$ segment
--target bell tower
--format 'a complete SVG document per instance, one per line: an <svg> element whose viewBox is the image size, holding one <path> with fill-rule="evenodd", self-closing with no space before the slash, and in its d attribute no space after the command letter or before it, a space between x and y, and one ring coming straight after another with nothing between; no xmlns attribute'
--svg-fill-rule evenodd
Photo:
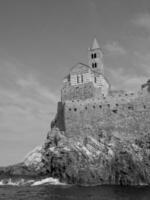
<svg viewBox="0 0 150 200"><path fill-rule="evenodd" d="M95 37L93 43L92 48L89 49L89 65L92 69L94 71L98 72L102 74L104 74L103 64L102 60L103 58L103 54L96 39Z"/></svg>

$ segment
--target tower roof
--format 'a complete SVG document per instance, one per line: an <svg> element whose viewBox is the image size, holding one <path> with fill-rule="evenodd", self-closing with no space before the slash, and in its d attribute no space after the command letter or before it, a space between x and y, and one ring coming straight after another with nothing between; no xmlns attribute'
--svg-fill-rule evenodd
<svg viewBox="0 0 150 200"><path fill-rule="evenodd" d="M96 38L94 38L93 45L92 44L92 49L99 49L100 47L98 43Z"/></svg>

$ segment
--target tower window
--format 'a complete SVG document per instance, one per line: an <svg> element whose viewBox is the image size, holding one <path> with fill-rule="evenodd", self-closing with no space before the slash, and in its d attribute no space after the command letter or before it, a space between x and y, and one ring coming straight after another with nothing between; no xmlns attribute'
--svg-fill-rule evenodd
<svg viewBox="0 0 150 200"><path fill-rule="evenodd" d="M92 53L91 56L92 60L94 57Z"/></svg>
<svg viewBox="0 0 150 200"><path fill-rule="evenodd" d="M94 77L94 80L96 84L96 77Z"/></svg>
<svg viewBox="0 0 150 200"><path fill-rule="evenodd" d="M94 58L96 58L96 53L94 53Z"/></svg>
<svg viewBox="0 0 150 200"><path fill-rule="evenodd" d="M92 63L92 68L97 68L97 63Z"/></svg>

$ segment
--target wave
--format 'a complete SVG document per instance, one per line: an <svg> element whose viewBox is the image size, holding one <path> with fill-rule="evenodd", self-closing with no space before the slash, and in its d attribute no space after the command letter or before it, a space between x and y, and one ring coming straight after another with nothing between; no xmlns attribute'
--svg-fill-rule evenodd
<svg viewBox="0 0 150 200"><path fill-rule="evenodd" d="M0 180L0 186L6 186L4 185L15 186L28 186L26 185L31 186L46 185L66 185L66 183L61 183L58 179L50 177L49 178L45 178L40 180L27 180L22 178L20 179L14 180L16 179L10 179L12 178Z"/></svg>
<svg viewBox="0 0 150 200"><path fill-rule="evenodd" d="M58 185L66 185L66 183L61 183L59 180L55 178L49 177L50 178L46 178L35 182L30 186L36 186L45 184Z"/></svg>

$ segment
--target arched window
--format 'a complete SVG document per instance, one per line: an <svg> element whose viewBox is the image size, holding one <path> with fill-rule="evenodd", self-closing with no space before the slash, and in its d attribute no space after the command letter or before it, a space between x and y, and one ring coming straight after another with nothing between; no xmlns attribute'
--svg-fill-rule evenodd
<svg viewBox="0 0 150 200"><path fill-rule="evenodd" d="M95 63L95 68L97 68L97 63Z"/></svg>
<svg viewBox="0 0 150 200"><path fill-rule="evenodd" d="M96 58L97 57L95 52L94 54L94 58Z"/></svg>
<svg viewBox="0 0 150 200"><path fill-rule="evenodd" d="M96 84L96 77L94 77L94 81Z"/></svg>
<svg viewBox="0 0 150 200"><path fill-rule="evenodd" d="M92 60L94 57L92 53L91 56Z"/></svg>
<svg viewBox="0 0 150 200"><path fill-rule="evenodd" d="M94 68L95 67L95 63L92 63L92 68Z"/></svg>

